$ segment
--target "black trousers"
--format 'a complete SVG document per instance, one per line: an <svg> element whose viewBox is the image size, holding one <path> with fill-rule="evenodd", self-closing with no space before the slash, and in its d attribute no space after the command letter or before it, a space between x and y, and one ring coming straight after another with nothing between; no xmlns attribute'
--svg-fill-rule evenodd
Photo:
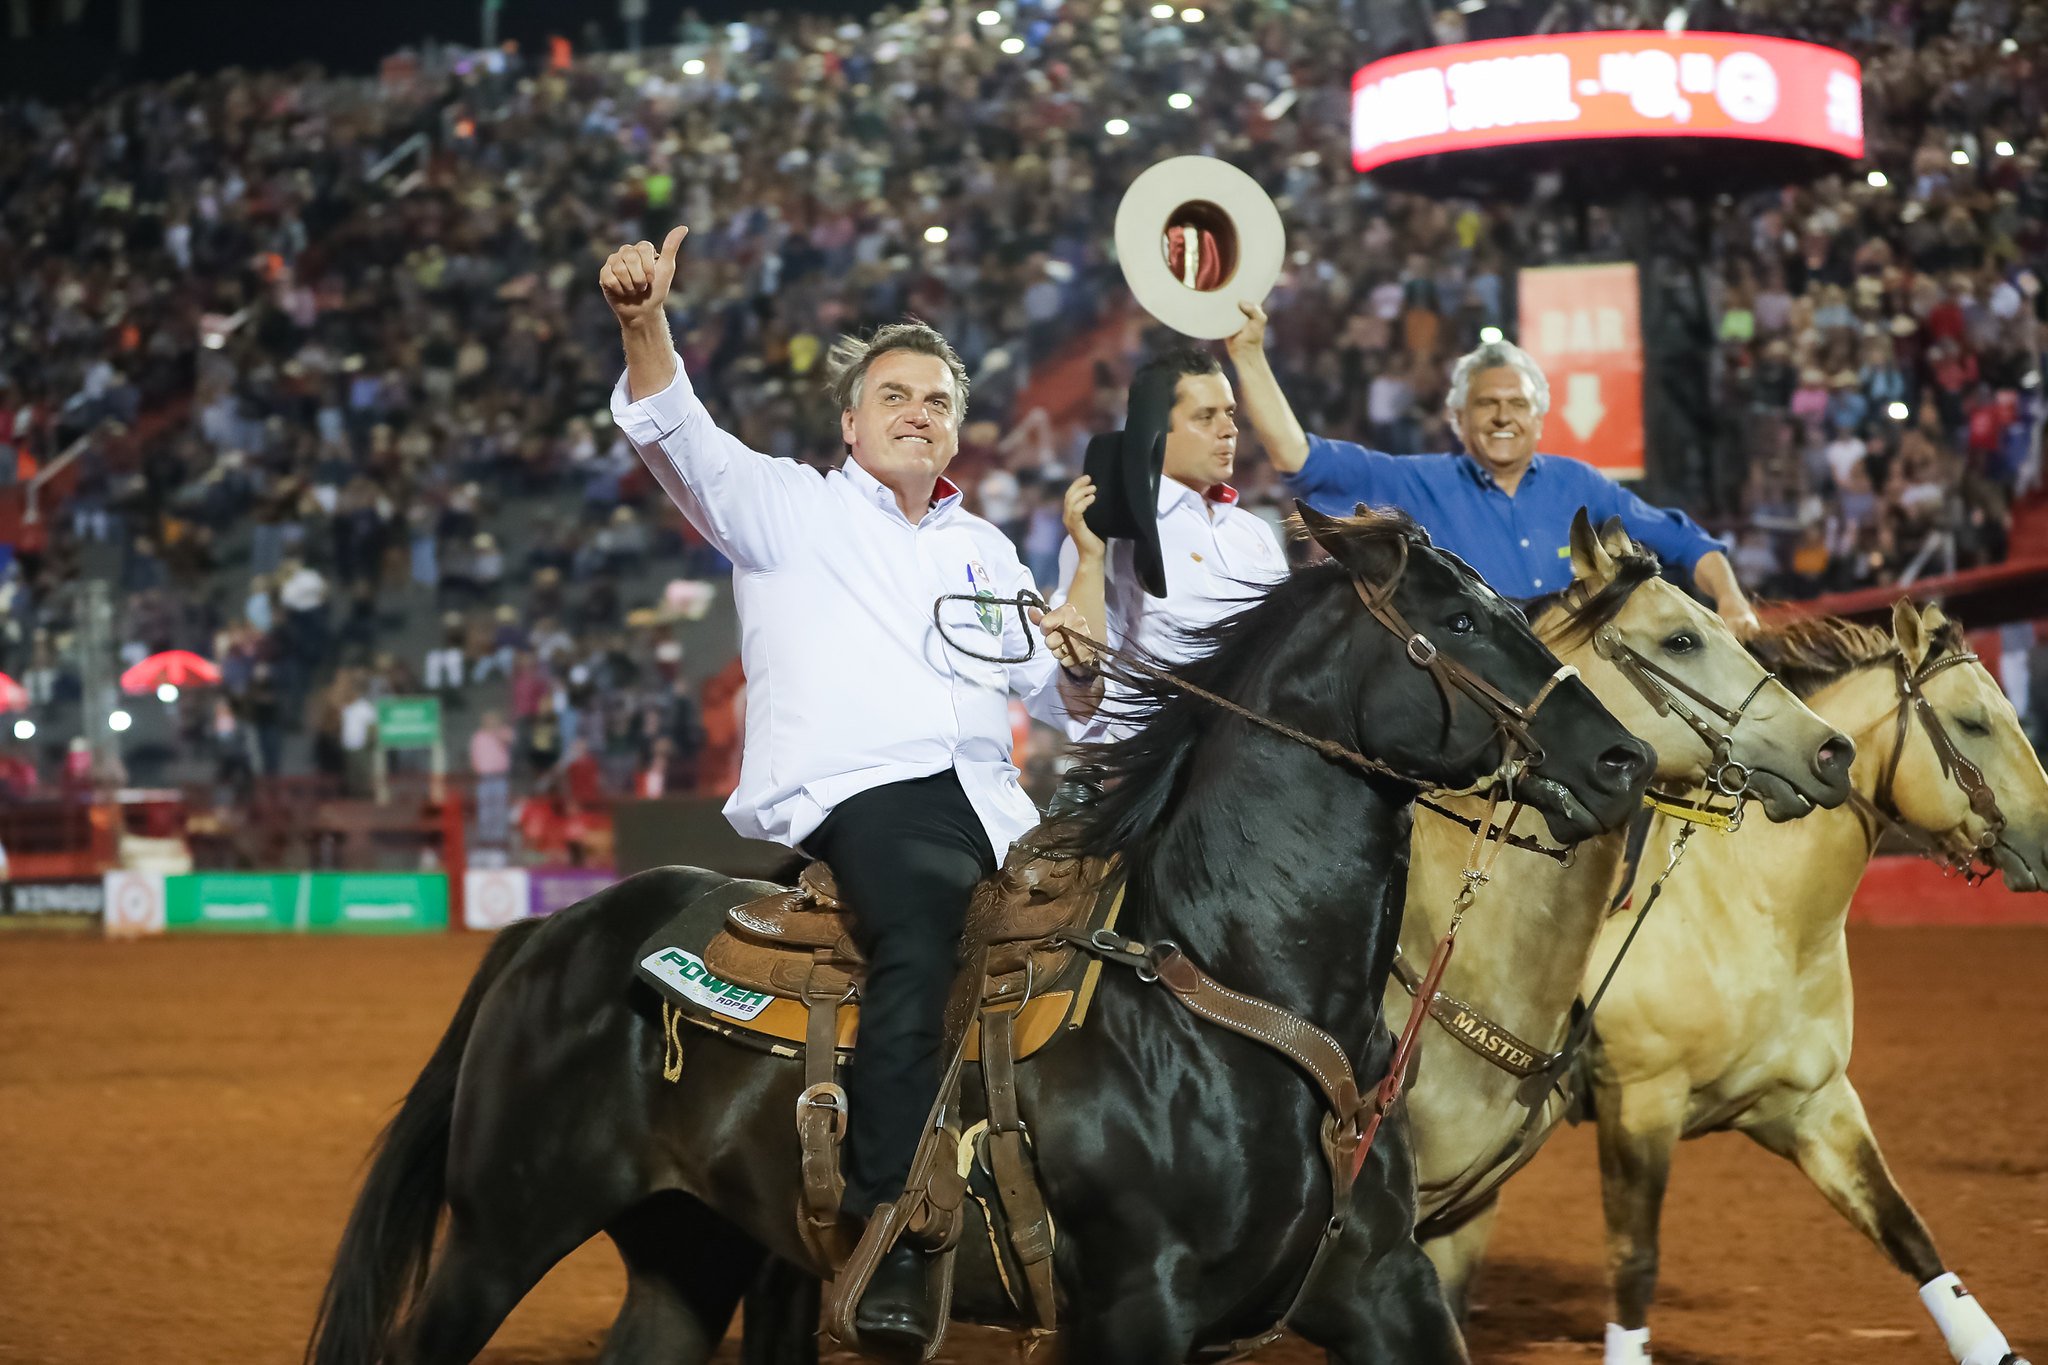
<svg viewBox="0 0 2048 1365"><path fill-rule="evenodd" d="M830 866L853 917L853 935L868 964L857 1045L847 1076L849 1129L845 1153L845 1213L862 1218L903 1192L911 1161L940 1082L944 1007L958 967L959 941L974 886L996 870L989 839L951 768L937 775L873 788L841 803L803 845Z"/></svg>

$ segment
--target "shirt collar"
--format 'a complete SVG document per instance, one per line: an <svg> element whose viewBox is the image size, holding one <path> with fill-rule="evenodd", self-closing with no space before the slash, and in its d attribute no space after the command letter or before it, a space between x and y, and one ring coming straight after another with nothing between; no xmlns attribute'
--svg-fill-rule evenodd
<svg viewBox="0 0 2048 1365"><path fill-rule="evenodd" d="M851 480L861 496L882 510L902 516L895 494L850 456L841 464L841 471ZM928 510L936 512L948 511L959 504L962 498L962 490L942 474L936 482Z"/></svg>
<svg viewBox="0 0 2048 1365"><path fill-rule="evenodd" d="M1157 511L1163 518L1183 501L1191 498L1227 506L1236 505L1240 496L1238 490L1226 483L1217 483L1200 492L1176 479L1162 475L1159 487Z"/></svg>
<svg viewBox="0 0 2048 1365"><path fill-rule="evenodd" d="M1468 475L1481 486L1487 488L1499 488L1500 486L1491 471L1475 456L1466 451L1463 456ZM1539 453L1533 455L1523 476L1524 480L1538 473L1547 458Z"/></svg>

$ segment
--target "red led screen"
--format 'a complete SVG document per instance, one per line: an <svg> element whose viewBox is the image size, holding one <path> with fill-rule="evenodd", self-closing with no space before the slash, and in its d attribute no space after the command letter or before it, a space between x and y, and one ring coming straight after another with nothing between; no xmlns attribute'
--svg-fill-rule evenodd
<svg viewBox="0 0 2048 1365"><path fill-rule="evenodd" d="M1740 139L1805 146L1860 159L1863 153L1861 70L1854 58L1831 48L1789 40L1716 33L1667 34L1651 30L1599 32L1497 40L1418 50L1371 63L1354 76L1352 116L1353 165L1359 172L1422 155L1536 142L1623 137Z"/></svg>

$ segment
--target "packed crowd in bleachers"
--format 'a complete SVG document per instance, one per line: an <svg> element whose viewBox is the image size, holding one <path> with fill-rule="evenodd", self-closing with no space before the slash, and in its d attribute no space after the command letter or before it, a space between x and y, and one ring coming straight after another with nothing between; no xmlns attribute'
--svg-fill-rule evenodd
<svg viewBox="0 0 2048 1365"><path fill-rule="evenodd" d="M1276 363L1306 424L1401 452L1453 448L1440 411L1449 362L1490 326L1511 327L1512 268L1613 247L1600 214L1578 239L1555 204L1484 206L1383 193L1348 168L1348 78L1363 58L1335 4L1113 5L1075 2L928 7L857 23L788 16L680 33L676 46L579 58L440 50L403 54L375 77L231 72L138 88L72 108L0 103L0 485L26 481L78 446L40 521L0 566L0 662L44 709L78 701L76 649L87 572L112 578L123 661L176 645L221 661L224 685L179 703L173 741L127 746L129 766L172 778L209 753L223 782L306 770L360 783L368 699L430 687L512 728L474 753L576 800L726 782L736 680L721 657L685 657L723 575L608 424L617 338L593 277L612 245L693 224L673 315L679 349L715 415L760 451L818 461L837 455L819 364L834 334L912 313L947 332L976 377L958 478L1047 580L1059 548L1058 497L1090 428L1111 426L1131 355L1103 367L1090 419L1061 430L1019 399L1042 364L1122 304L1109 227L1123 186L1160 156L1199 150L1244 165L1274 192L1289 229L1290 267L1270 302ZM1695 509L1730 536L1749 586L1782 597L1898 580L2001 559L2011 498L2038 466L2038 357L2048 202L2044 6L1993 0L1914 5L1751 2L1733 22L1846 45L1866 61L1870 173L1722 207L1715 232L1716 400L1748 474L1744 506ZM53 724L21 751L53 781L68 734ZM1247 499L1277 516L1278 487L1256 457L1242 463ZM712 676L718 704L700 709L691 680Z"/></svg>

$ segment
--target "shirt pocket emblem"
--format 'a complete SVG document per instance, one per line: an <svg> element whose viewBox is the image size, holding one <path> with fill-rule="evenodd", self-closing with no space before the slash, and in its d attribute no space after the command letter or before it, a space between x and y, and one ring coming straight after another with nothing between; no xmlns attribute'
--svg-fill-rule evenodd
<svg viewBox="0 0 2048 1365"><path fill-rule="evenodd" d="M1001 604L997 602L992 587L992 580L985 567L978 561L970 561L967 567L969 587L976 600L975 611L981 627L992 636L1001 636L1003 627Z"/></svg>

